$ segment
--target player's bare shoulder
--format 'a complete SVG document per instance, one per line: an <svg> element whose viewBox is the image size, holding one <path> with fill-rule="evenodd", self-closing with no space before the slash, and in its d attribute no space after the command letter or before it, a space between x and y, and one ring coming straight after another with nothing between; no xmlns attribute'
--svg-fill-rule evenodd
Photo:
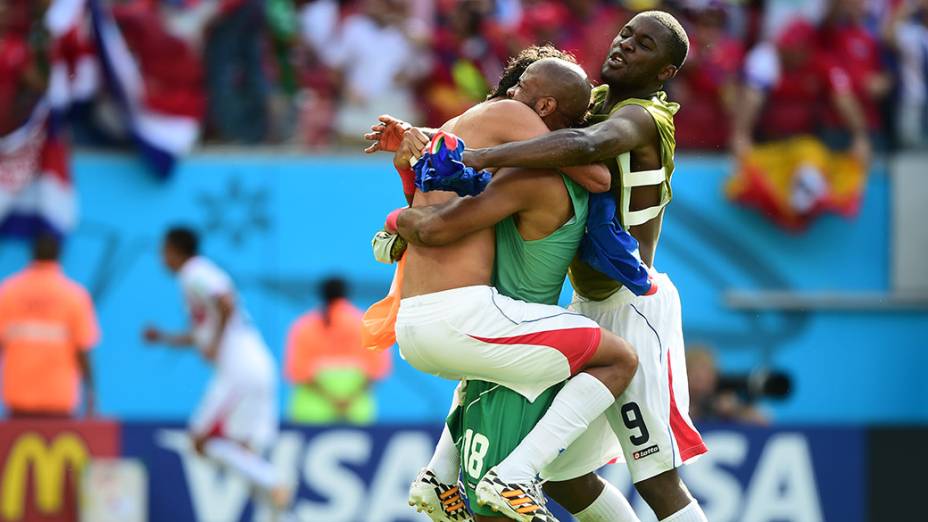
<svg viewBox="0 0 928 522"><path fill-rule="evenodd" d="M481 148L529 138L548 131L544 123L531 107L521 102L508 99L492 99L474 106L460 116L454 127L454 132L465 139L468 147L473 148Z"/></svg>
<svg viewBox="0 0 928 522"><path fill-rule="evenodd" d="M524 125L528 124L535 125L545 125L536 112L529 106L522 102L509 99L499 99L486 102L485 115L487 122L495 125L502 129L510 127L514 124Z"/></svg>

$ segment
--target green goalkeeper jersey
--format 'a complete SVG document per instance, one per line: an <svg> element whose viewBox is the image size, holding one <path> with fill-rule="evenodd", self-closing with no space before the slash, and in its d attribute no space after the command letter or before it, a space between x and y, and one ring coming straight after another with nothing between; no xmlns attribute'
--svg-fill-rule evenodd
<svg viewBox="0 0 928 522"><path fill-rule="evenodd" d="M448 425L460 452L463 484L473 512L487 516L499 515L488 508L479 507L474 500L474 489L487 470L501 462L522 440L546 412L562 384L551 387L532 402L516 392L494 383L473 380L467 382L461 398L461 405L448 417ZM524 240L518 230L514 217L507 218L496 226L496 257L494 286L504 295L527 302L557 304L567 272L585 230L588 204L588 193L571 179L562 175L566 188L574 209L574 216L557 230L543 239L528 241Z"/></svg>

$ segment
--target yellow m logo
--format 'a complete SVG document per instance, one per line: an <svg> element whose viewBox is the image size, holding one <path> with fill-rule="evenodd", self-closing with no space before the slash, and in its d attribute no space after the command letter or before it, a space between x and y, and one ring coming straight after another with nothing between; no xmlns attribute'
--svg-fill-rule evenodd
<svg viewBox="0 0 928 522"><path fill-rule="evenodd" d="M65 475L69 463L77 474L88 461L88 452L86 446L78 436L72 433L60 434L48 447L42 437L35 433L26 433L18 439L9 452L0 487L0 514L3 520L18 521L24 518L28 470L30 462L33 466L34 492L38 509L44 514L52 514L58 512L62 506Z"/></svg>

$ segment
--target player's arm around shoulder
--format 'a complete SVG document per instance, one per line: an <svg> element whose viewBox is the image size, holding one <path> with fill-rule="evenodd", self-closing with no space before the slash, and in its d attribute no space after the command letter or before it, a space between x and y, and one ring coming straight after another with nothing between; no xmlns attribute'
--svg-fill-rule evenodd
<svg viewBox="0 0 928 522"><path fill-rule="evenodd" d="M454 242L473 233L493 226L507 217L528 208L533 190L533 185L540 176L547 176L551 174L542 171L534 172L523 172L511 170L503 170L496 175L485 191L478 195L454 199L444 204L434 206L409 208L402 211L397 220L397 225L400 235L412 244L424 246L443 246Z"/></svg>
<svg viewBox="0 0 928 522"><path fill-rule="evenodd" d="M582 130L587 131L581 141L581 147L586 148L586 155L600 161L613 158L623 153L656 143L658 135L657 125L648 110L639 105L628 105L615 112L609 119Z"/></svg>
<svg viewBox="0 0 928 522"><path fill-rule="evenodd" d="M650 114L642 106L630 105L620 109L607 120L584 128L572 128L559 130L521 142L509 143L478 150L465 151L464 162L477 169L496 167L557 168L588 164L611 159L624 152L628 152L656 141L657 131L656 125Z"/></svg>
<svg viewBox="0 0 928 522"><path fill-rule="evenodd" d="M494 103L493 110L487 112L492 113L493 127L495 131L496 142L500 144L529 140L549 133L550 131L540 117L528 106L520 102L512 100L501 100ZM591 164L567 167L561 169L565 174L590 192L596 193L608 191L611 185L611 175L607 167L599 162Z"/></svg>

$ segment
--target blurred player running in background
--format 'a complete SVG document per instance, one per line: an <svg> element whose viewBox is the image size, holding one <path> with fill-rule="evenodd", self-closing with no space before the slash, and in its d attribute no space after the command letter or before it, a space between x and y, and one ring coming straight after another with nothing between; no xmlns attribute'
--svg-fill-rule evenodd
<svg viewBox="0 0 928 522"><path fill-rule="evenodd" d="M160 343L179 348L195 346L204 358L215 366L215 374L199 407L189 423L194 448L200 454L241 474L263 495L278 512L287 508L290 493L271 463L260 455L275 439L278 427L275 368L272 358L260 334L236 301L236 291L228 275L209 260L198 255L198 236L188 228L176 227L166 232L162 250L163 260L168 269L178 277L192 323L191 331L175 335L169 334L155 327L147 327L142 335L148 343Z"/></svg>

